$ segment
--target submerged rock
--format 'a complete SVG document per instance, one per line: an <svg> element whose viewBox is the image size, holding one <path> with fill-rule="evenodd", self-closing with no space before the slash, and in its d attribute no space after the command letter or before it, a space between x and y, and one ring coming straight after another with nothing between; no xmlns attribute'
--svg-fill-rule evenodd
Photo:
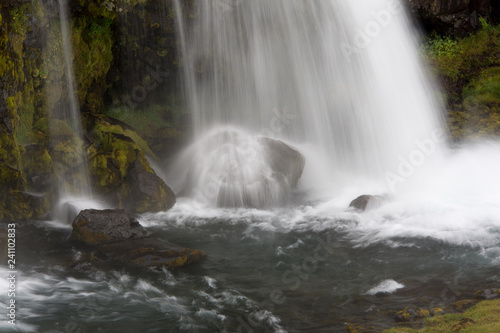
<svg viewBox="0 0 500 333"><path fill-rule="evenodd" d="M191 264L201 260L206 254L202 251L189 249L154 238L150 237L151 233L141 226L139 222L130 216L123 210L104 210L88 209L80 212L73 223L73 231L69 239L75 243L91 246L94 250L90 256L91 260L105 260L125 265L144 267L160 267L175 268Z"/></svg>
<svg viewBox="0 0 500 333"><path fill-rule="evenodd" d="M138 239L127 241L101 245L97 249L100 254L104 255L106 259L115 260L124 263L142 267L159 267L164 266L168 268L175 268L185 266L199 261L205 257L205 252L198 250L193 250L173 244L166 243L158 239L152 238L146 238L144 239Z"/></svg>
<svg viewBox="0 0 500 333"><path fill-rule="evenodd" d="M386 199L386 197L385 196L377 195L361 195L352 201L349 205L349 207L352 207L362 211L380 206Z"/></svg>

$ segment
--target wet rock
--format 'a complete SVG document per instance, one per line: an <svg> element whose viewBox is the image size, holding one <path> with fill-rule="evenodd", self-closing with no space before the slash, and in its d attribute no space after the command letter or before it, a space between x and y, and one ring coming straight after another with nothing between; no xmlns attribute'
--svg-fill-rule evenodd
<svg viewBox="0 0 500 333"><path fill-rule="evenodd" d="M176 268L191 264L199 261L205 257L205 253L202 251L189 249L173 244L166 243L158 239L152 238L147 238L102 245L97 248L99 253L109 260L115 260L121 263L135 266L146 267L159 267Z"/></svg>
<svg viewBox="0 0 500 333"><path fill-rule="evenodd" d="M268 162L273 171L284 176L291 188L295 188L302 174L305 164L305 159L302 154L290 146L281 141L268 138L260 138L259 140L264 148L264 153L267 157Z"/></svg>
<svg viewBox="0 0 500 333"><path fill-rule="evenodd" d="M175 204L175 194L153 170L145 156L149 149L146 143L135 133L128 129L124 129L117 125L111 125L103 120L97 120L100 122L94 129L90 138L93 142L87 150L89 158L90 171L94 186L94 191L112 204L124 209L131 213L141 213L149 211L166 211Z"/></svg>
<svg viewBox="0 0 500 333"><path fill-rule="evenodd" d="M459 37L463 37L471 31L479 26L479 17L490 17L492 10L492 0L408 0L407 2L411 11L428 32L436 31L436 33L453 35Z"/></svg>
<svg viewBox="0 0 500 333"><path fill-rule="evenodd" d="M486 289L477 291L474 295L475 298L477 299L484 300L495 299L500 297L500 289L496 289L494 288L492 289Z"/></svg>
<svg viewBox="0 0 500 333"><path fill-rule="evenodd" d="M70 241L91 245L102 244L116 241L120 241L132 239L142 238L150 235L150 233L140 225L138 221L131 217L123 210L104 210L88 209L80 212L73 222L73 231L70 237Z"/></svg>
<svg viewBox="0 0 500 333"><path fill-rule="evenodd" d="M150 237L151 233L141 226L139 222L130 216L123 210L101 210L90 209L81 211L73 223L73 231L69 239L78 244L90 245L93 250L88 257L90 261L103 261L116 262L120 264L143 267L160 267L175 268L185 266L201 260L206 254L202 251L189 249L154 238Z"/></svg>
<svg viewBox="0 0 500 333"><path fill-rule="evenodd" d="M350 202L349 207L352 207L357 209L363 211L370 209L375 208L379 206L386 200L386 196L376 195L362 195Z"/></svg>
<svg viewBox="0 0 500 333"><path fill-rule="evenodd" d="M164 211L170 209L176 202L174 193L164 182L161 178L145 169L144 165L136 161L135 161L130 170L126 180L131 186L131 190L124 200L124 206L133 208L133 211L140 213L150 211Z"/></svg>
<svg viewBox="0 0 500 333"><path fill-rule="evenodd" d="M395 320L399 322L408 322L419 319L422 319L430 316L430 312L427 310L421 308L415 307L407 307L401 311L397 312L395 315Z"/></svg>
<svg viewBox="0 0 500 333"><path fill-rule="evenodd" d="M242 207L261 208L277 206L282 206L288 202L302 174L305 164L305 157L293 147L281 141L262 137L257 137L234 128L223 128L207 135L188 148L176 162L173 168L179 176L177 183L172 185L180 195L190 196L220 207Z"/></svg>
<svg viewBox="0 0 500 333"><path fill-rule="evenodd" d="M455 309L459 311L463 311L467 309L472 306L478 302L477 300L465 299L463 300L461 300L454 303L452 305Z"/></svg>

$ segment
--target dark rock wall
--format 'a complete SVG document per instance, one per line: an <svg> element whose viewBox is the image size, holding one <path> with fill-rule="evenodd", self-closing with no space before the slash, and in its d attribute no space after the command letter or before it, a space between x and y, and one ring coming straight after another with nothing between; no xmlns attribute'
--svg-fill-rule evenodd
<svg viewBox="0 0 500 333"><path fill-rule="evenodd" d="M493 20L498 20L498 1L493 0L406 0L410 9L417 21L427 33L435 32L439 34L451 35L457 37L463 37L479 27L479 16Z"/></svg>

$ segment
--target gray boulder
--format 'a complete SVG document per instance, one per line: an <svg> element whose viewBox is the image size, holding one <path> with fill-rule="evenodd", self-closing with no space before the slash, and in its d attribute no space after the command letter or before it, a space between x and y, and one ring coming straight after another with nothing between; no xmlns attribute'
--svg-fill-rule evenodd
<svg viewBox="0 0 500 333"><path fill-rule="evenodd" d="M352 201L349 206L350 207L357 209L361 211L365 211L374 208L379 207L386 199L386 197L381 195L361 195Z"/></svg>
<svg viewBox="0 0 500 333"><path fill-rule="evenodd" d="M86 256L91 261L102 263L116 263L120 265L157 268L159 267L176 268L188 265L199 261L207 255L203 251L190 249L158 239L150 237L151 233L141 226L139 222L130 216L123 210L104 210L88 209L80 212L73 222L73 231L70 237L70 241L89 247L92 252ZM0 256L3 254L0 248Z"/></svg>
<svg viewBox="0 0 500 333"><path fill-rule="evenodd" d="M131 217L123 210L105 210L87 209L80 212L73 222L73 230L69 240L88 245L94 245L126 240L133 239L143 238L151 234L140 225L138 221Z"/></svg>

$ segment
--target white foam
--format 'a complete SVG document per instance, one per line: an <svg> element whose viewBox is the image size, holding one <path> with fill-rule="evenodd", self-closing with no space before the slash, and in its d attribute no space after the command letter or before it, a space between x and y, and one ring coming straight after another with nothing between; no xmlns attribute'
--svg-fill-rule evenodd
<svg viewBox="0 0 500 333"><path fill-rule="evenodd" d="M390 279L388 279L381 282L376 286L367 291L366 294L371 295L375 295L381 293L392 293L400 289L405 287L404 285L399 283L394 280Z"/></svg>

